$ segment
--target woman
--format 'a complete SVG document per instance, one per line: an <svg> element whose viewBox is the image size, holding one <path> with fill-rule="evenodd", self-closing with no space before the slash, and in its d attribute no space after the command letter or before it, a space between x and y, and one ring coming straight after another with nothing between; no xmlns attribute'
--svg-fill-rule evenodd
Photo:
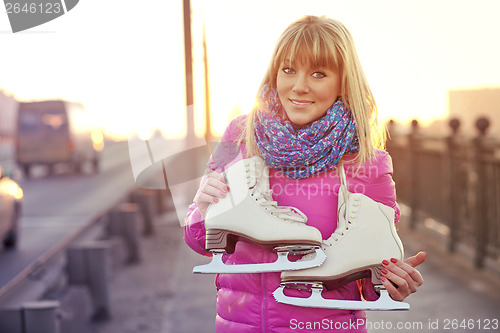
<svg viewBox="0 0 500 333"><path fill-rule="evenodd" d="M278 41L258 95L258 106L247 116L241 116L232 121L220 141L237 143L243 157L259 155L272 167L269 177L274 199L279 205L296 207L308 216L308 225L316 227L326 240L335 230L337 218L337 203L339 184L336 165L343 163L350 191L363 193L376 201L393 208L396 212L395 223L400 217L392 174L392 160L383 149L385 137L377 125L376 104L359 62L351 35L340 22L323 17L307 16L289 25ZM339 332L365 332L365 312L359 311L306 308L277 303L270 294L280 285L280 273L254 273L250 274L220 274L215 278L218 291L216 332L284 332L303 330L307 332L324 331L325 326L340 328ZM186 217L185 241L194 250L206 256L204 218L207 207L227 195L229 190L219 170L209 173L203 180ZM423 282L421 275L414 267L424 262L426 254L422 252L403 261L392 258L383 261L382 282L393 299L400 301L415 291ZM230 263L273 262L277 256L271 249L242 239L236 245L234 253L227 256ZM363 279L323 292L323 298L359 300L363 297L371 301L378 297L369 279Z"/></svg>

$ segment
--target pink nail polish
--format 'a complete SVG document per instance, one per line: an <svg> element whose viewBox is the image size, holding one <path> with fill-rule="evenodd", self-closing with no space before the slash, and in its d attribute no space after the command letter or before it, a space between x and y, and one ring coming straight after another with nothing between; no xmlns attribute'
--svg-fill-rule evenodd
<svg viewBox="0 0 500 333"><path fill-rule="evenodd" d="M382 264L385 266L389 265L389 261L385 260L384 261L383 259Z"/></svg>
<svg viewBox="0 0 500 333"><path fill-rule="evenodd" d="M386 282L387 279L383 276L380 278L381 282Z"/></svg>
<svg viewBox="0 0 500 333"><path fill-rule="evenodd" d="M213 202L216 203L219 201L218 198L213 198Z"/></svg>
<svg viewBox="0 0 500 333"><path fill-rule="evenodd" d="M381 268L381 273L385 275L388 274L388 270L384 268L382 270Z"/></svg>
<svg viewBox="0 0 500 333"><path fill-rule="evenodd" d="M392 261L390 262L397 263L397 259L395 258L391 258L390 260Z"/></svg>

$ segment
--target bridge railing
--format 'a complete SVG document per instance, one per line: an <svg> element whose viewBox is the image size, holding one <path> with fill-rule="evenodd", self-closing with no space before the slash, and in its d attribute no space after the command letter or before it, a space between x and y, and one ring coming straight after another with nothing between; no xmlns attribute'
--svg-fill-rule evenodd
<svg viewBox="0 0 500 333"><path fill-rule="evenodd" d="M409 223L412 229L424 228L440 235L446 241L448 250L452 252L460 252L470 257L477 267L489 266L499 273L500 261L500 141L487 135L489 121L485 118L480 118L475 122L478 133L475 137L465 137L459 133L460 122L453 118L449 123L451 134L439 137L422 134L417 121L413 121L409 134L401 135L392 132L393 123L389 124L390 139L387 144L387 149L393 158L394 168L394 178L397 190L398 200L411 208Z"/></svg>

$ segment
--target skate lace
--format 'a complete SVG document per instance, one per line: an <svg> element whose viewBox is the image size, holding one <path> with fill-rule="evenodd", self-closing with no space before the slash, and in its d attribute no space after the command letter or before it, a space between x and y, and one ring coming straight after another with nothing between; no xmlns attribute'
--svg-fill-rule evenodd
<svg viewBox="0 0 500 333"><path fill-rule="evenodd" d="M347 215L347 211L346 207L348 206L346 202L343 203L343 204L338 210L337 228L327 240L323 241L324 245L331 246L334 244L332 243L339 241L346 233L348 231L351 224L351 221L348 220Z"/></svg>
<svg viewBox="0 0 500 333"><path fill-rule="evenodd" d="M348 210L350 194L347 190L347 182L343 166L341 165L339 170L340 172L339 176L340 178L341 186L339 190L339 205L337 213L337 226L335 230L332 234L328 239L323 241L323 246L332 246L336 242L343 238L349 229L352 223L348 218L349 212Z"/></svg>
<svg viewBox="0 0 500 333"><path fill-rule="evenodd" d="M272 199L272 190L269 189L268 180L265 175L259 173L257 163L247 163L246 165L247 185L251 191L250 194L261 207L272 215L286 221L305 223L307 222L307 216L296 208L288 206L279 206L277 202ZM261 183L265 183L266 187ZM261 184L258 183L260 179Z"/></svg>
<svg viewBox="0 0 500 333"><path fill-rule="evenodd" d="M273 215L281 219L293 222L297 222L306 223L307 219L306 215L299 210L293 207L287 206L278 206L277 202L272 200L272 190L270 190L264 194L257 190L252 195L260 206L261 206L272 215Z"/></svg>

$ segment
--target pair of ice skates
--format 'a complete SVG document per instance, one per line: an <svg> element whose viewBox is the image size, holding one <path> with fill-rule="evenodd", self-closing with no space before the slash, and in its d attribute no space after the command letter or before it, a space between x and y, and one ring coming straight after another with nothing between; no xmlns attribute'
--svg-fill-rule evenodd
<svg viewBox="0 0 500 333"><path fill-rule="evenodd" d="M230 191L228 196L209 206L205 217L206 239L206 247L213 255L212 261L206 265L198 266L193 269L193 273L232 273L281 272L281 284L272 294L278 302L305 307L362 310L409 310L409 304L392 300L380 281L382 260L388 258L403 258L403 247L394 227L394 210L359 193L348 193L344 171L340 167L341 185L339 192L338 227L329 239L323 241L320 232L316 228L306 225L307 218L298 208L279 206L272 199L269 183L269 168L261 157L256 157L244 159L229 167L224 173ZM233 265L224 264L222 258L225 252L231 252L239 236L260 244L274 245L279 258L272 263ZM377 301L360 301L324 299L321 295L324 288L324 283L341 281L345 283L369 276L370 272L372 282L381 295ZM301 298L286 296L284 292L285 288L305 289L312 292L309 298ZM288 254L304 256L300 259L292 262L288 259Z"/></svg>

